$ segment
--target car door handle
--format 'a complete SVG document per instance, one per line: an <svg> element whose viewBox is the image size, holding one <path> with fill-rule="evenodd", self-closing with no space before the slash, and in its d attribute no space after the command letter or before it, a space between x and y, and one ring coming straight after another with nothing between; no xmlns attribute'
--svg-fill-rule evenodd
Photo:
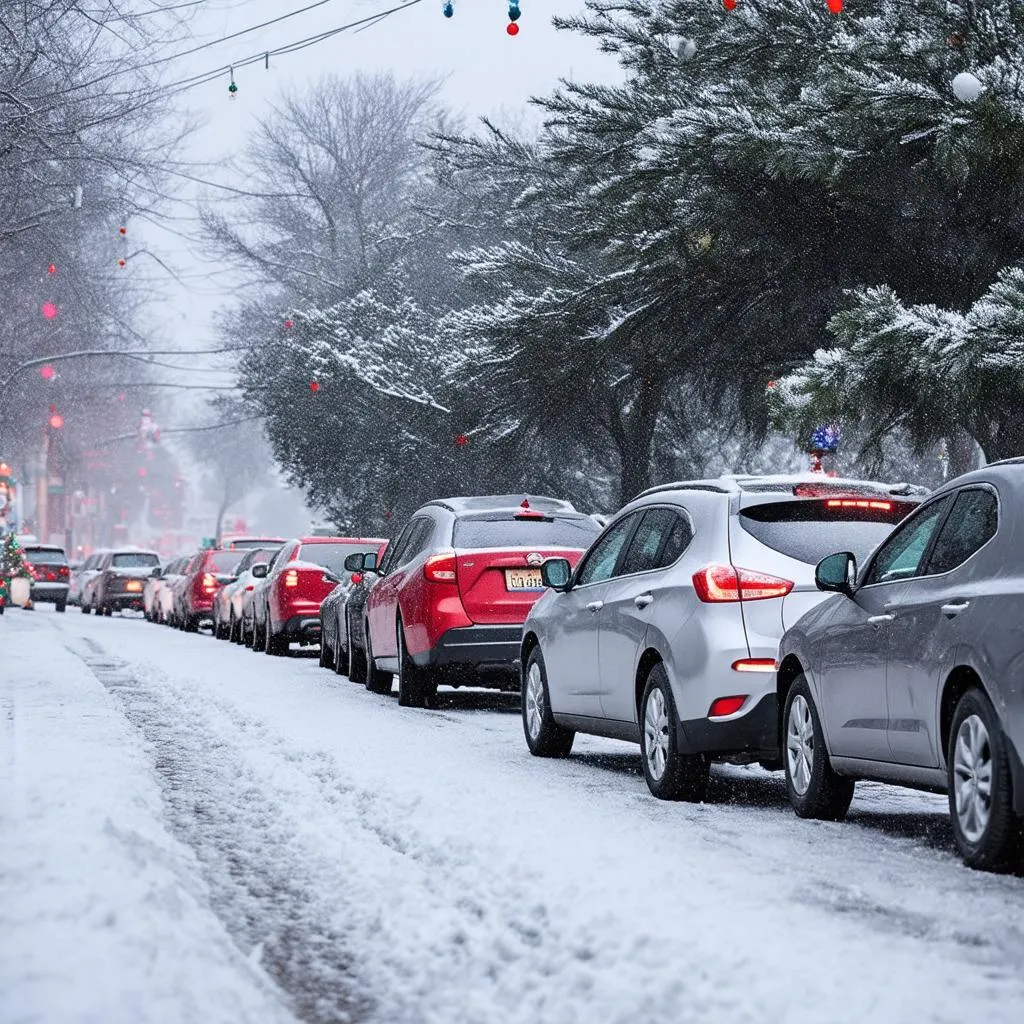
<svg viewBox="0 0 1024 1024"><path fill-rule="evenodd" d="M961 601L948 603L941 606L941 612L948 617L953 617L966 609L969 605L970 601Z"/></svg>
<svg viewBox="0 0 1024 1024"><path fill-rule="evenodd" d="M869 616L867 622L876 625L889 622L895 619L895 613L886 613Z"/></svg>
<svg viewBox="0 0 1024 1024"><path fill-rule="evenodd" d="M603 608L603 601L597 600L599 601L592 601L586 605L587 610L596 613Z"/></svg>
<svg viewBox="0 0 1024 1024"><path fill-rule="evenodd" d="M634 604L639 609L645 608L652 603L654 599L652 594L641 594L634 598Z"/></svg>

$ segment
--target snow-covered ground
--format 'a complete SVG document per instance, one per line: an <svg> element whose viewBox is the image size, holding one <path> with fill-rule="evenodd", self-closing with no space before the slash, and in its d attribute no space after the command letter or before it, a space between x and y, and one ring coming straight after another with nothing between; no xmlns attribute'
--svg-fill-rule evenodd
<svg viewBox="0 0 1024 1024"><path fill-rule="evenodd" d="M781 778L754 769L718 768L707 805L660 804L647 794L635 747L582 738L566 763L533 760L525 749L516 704L506 695L452 692L438 711L403 709L317 667L315 657L278 659L140 621L51 614L10 611L0 625L0 1022L359 1021L419 1024L626 1022L644 1019L713 1024L1024 1021L1024 879L970 873L953 854L944 798L862 784L847 824L798 822L787 807Z"/></svg>

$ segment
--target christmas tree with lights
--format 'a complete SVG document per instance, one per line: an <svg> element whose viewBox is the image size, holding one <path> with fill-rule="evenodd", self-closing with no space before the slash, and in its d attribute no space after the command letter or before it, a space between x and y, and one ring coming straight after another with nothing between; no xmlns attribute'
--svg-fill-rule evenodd
<svg viewBox="0 0 1024 1024"><path fill-rule="evenodd" d="M8 603L10 592L10 581L15 578L32 578L20 544L14 533L8 533L4 537L0 552L0 609Z"/></svg>

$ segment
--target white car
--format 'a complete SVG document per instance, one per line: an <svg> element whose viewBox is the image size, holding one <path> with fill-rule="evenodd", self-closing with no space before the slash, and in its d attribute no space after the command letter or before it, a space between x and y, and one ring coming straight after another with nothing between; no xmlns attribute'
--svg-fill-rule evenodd
<svg viewBox="0 0 1024 1024"><path fill-rule="evenodd" d="M243 596L254 588L256 581L251 572L252 566L262 563L269 563L279 549L280 545L270 547L249 549L236 568L237 579L219 589L214 599L213 612L213 635L219 639L225 639L241 643L242 602Z"/></svg>
<svg viewBox="0 0 1024 1024"><path fill-rule="evenodd" d="M69 604L83 606L82 597L86 584L93 579L99 570L100 562L109 549L102 548L95 551L87 557L80 567L72 572L70 588L67 601Z"/></svg>

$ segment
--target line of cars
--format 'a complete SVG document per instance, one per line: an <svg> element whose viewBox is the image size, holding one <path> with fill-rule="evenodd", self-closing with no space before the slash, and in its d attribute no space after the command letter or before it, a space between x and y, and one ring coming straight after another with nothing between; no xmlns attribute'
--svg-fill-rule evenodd
<svg viewBox="0 0 1024 1024"><path fill-rule="evenodd" d="M567 757L579 732L637 742L649 791L663 799L703 800L712 762L754 763L785 772L787 792L798 816L835 820L844 818L859 778L948 792L955 844L968 865L992 870L1024 864L1024 635L1020 508L1024 506L1024 460L1011 460L948 483L932 494L918 487L824 477L730 477L674 483L645 492L605 523L556 499L529 495L456 498L429 502L418 510L394 539L299 538L250 556L242 572L221 586L213 603L214 634L272 654L284 654L290 641L320 642L320 663L379 694L397 688L401 706L433 706L439 685L482 685L520 692L525 744L537 757Z"/></svg>

